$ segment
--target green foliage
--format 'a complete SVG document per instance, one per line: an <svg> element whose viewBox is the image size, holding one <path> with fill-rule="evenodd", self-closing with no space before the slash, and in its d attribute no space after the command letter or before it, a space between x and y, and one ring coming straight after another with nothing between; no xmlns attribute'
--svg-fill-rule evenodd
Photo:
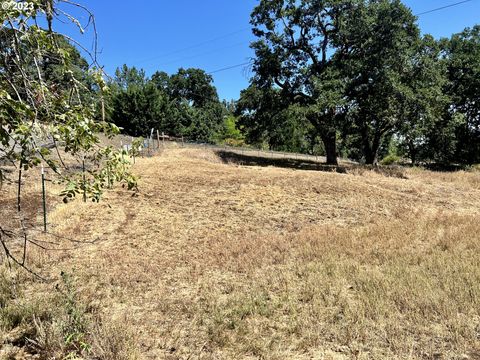
<svg viewBox="0 0 480 360"><path fill-rule="evenodd" d="M220 102L215 89L212 84L213 79L202 70L198 69L181 69L175 74L171 76L163 72L156 72L149 80L145 76L144 71L124 65L121 69L117 69L115 79L111 86L113 91L108 100L108 107L111 120L120 127L129 135L148 137L152 128L173 136L184 136L192 140L213 141L215 135L221 132L223 117L227 112Z"/></svg>
<svg viewBox="0 0 480 360"><path fill-rule="evenodd" d="M380 148L388 136L394 133L397 127L402 121L402 114L405 103L410 101L414 94L412 87L412 78L414 59L419 38L419 30L414 17L410 10L399 1L376 1L374 2L360 2L355 11L351 13L340 33L341 39L349 48L349 52L345 54L341 53L336 55L342 60L342 74L347 80L346 94L350 104L348 119L352 121L351 131L357 132L361 136L363 150L366 163L376 164Z"/></svg>
<svg viewBox="0 0 480 360"><path fill-rule="evenodd" d="M67 203L78 195L86 193L93 202L99 202L105 188L112 188L114 183L120 183L129 190L137 190L137 177L130 172L131 156L138 156L139 145L136 142L136 147L129 151L123 150L118 151L109 146L101 149L97 154L96 158L88 158L89 162L101 162L102 166L97 169L90 169L85 171L71 176L67 181L65 188L59 195L63 197L63 201Z"/></svg>
<svg viewBox="0 0 480 360"><path fill-rule="evenodd" d="M25 12L21 18L13 11L2 11L0 15L2 22L5 26L0 35L0 129L0 154L5 154L7 161L17 163L21 169L26 170L44 164L57 173L66 185L64 196L73 197L80 189L85 190L87 195L97 202L102 192L102 164L111 162L120 153L113 151L103 151L98 134L103 133L109 137L119 133L118 127L105 121L100 111L103 97L109 90L98 68L90 68L79 52L65 37L51 30L51 22L46 29L40 27L32 20L41 13L56 13L49 2L37 1L34 10ZM56 147L73 156L81 161L85 158L95 160L94 169L90 166L88 176L90 186L86 186L85 175L64 171L61 159L48 148L41 145L46 141L52 141ZM130 182L135 178L128 174L128 167L116 168L116 179L126 182L130 188L135 187ZM75 18L70 18L76 25Z"/></svg>
<svg viewBox="0 0 480 360"><path fill-rule="evenodd" d="M339 29L343 26L344 19L352 10L353 1L341 1L330 0L319 2L304 1L299 3L293 0L277 1L262 0L251 15L251 22L254 27L253 31L258 40L252 44L256 56L254 66L256 74L251 84L270 99L280 95L281 101L276 101L274 107L271 101L265 109L270 108L269 114L275 114L279 109L286 110L289 106L297 104L305 107L304 115L298 119L307 119L323 141L328 163L337 164L336 133L338 123L344 116L344 110L341 105L343 82L337 77L339 66L337 58L331 54L342 49L338 36ZM279 118L267 115L264 119L273 123ZM256 94L256 99L262 101L263 96Z"/></svg>
<svg viewBox="0 0 480 360"><path fill-rule="evenodd" d="M398 0L299 1L289 0L268 1L263 0L252 10L251 21L257 40L252 45L255 55L253 70L255 74L248 89L243 91L235 109L249 142L266 141L275 146L307 151L300 143L305 141L315 148L320 138L329 163L335 163L337 153L372 164L388 152L388 145L392 137L398 139L400 152L414 162L424 161L472 163L480 160L480 111L478 93L480 74L480 25L438 42L430 35L421 36L416 20L410 9ZM301 142L291 142L288 133ZM292 105L297 115L290 117Z"/></svg>
<svg viewBox="0 0 480 360"><path fill-rule="evenodd" d="M65 351L67 354L64 359L74 359L90 352L91 346L88 342L87 337L88 337L87 333L89 326L87 316L86 308L78 299L76 287L72 276L66 273L62 272L61 277L62 282L57 287L61 295L60 299L59 299L62 306L63 319L60 325L64 338Z"/></svg>
<svg viewBox="0 0 480 360"><path fill-rule="evenodd" d="M203 141L214 142L217 134L221 131L223 119L225 112L220 102L209 103L203 108L199 108L183 103L182 105L183 113L183 130L181 135L185 136L190 139Z"/></svg>
<svg viewBox="0 0 480 360"><path fill-rule="evenodd" d="M185 101L192 105L195 108L204 108L209 104L213 102L219 102L218 96L215 88L212 86L213 80L212 76L207 74L204 70L192 68L188 69L180 68L176 74L172 75L169 82L170 88L170 93L177 102L181 102Z"/></svg>
<svg viewBox="0 0 480 360"><path fill-rule="evenodd" d="M472 28L467 28L463 32L453 35L450 40L444 40L445 60L447 64L447 70L449 82L445 90L452 100L448 109L447 124L446 128L449 134L449 138L456 142L454 156L445 156L448 160L463 163L475 163L480 161L480 43L480 24Z"/></svg>
<svg viewBox="0 0 480 360"><path fill-rule="evenodd" d="M447 82L444 62L440 61L441 48L440 43L434 40L432 36L426 35L422 39L418 46L417 51L412 59L413 64L410 77L412 91L412 95L404 101L402 111L400 118L402 120L397 127L399 136L401 138L400 147L401 151L410 158L414 165L418 159L437 158L432 150L433 146L432 137L433 133L439 129L445 129L440 122L445 112L449 100L448 96L444 94L443 89Z"/></svg>
<svg viewBox="0 0 480 360"><path fill-rule="evenodd" d="M141 88L146 85L147 81L144 69L138 69L135 67L130 68L124 64L121 68L117 68L115 72L115 80L112 87L114 91L125 90L132 88Z"/></svg>
<svg viewBox="0 0 480 360"><path fill-rule="evenodd" d="M235 116L231 115L225 117L224 122L224 130L223 135L224 139L242 140L244 137L240 130L240 129L237 128L237 120Z"/></svg>
<svg viewBox="0 0 480 360"><path fill-rule="evenodd" d="M166 95L162 93L152 84L149 83L144 86L140 87L133 85L117 93L112 100L112 111L111 120L128 134L134 136L139 136L148 137L152 128L160 129L160 131L165 131L163 124L175 114L170 102Z"/></svg>
<svg viewBox="0 0 480 360"><path fill-rule="evenodd" d="M423 41L423 49L416 58L417 66L412 76L415 80L415 101L409 102L400 133L403 137L403 144L404 152L411 158L414 163L418 160L445 164L452 163L474 163L480 159L479 134L478 129L480 125L479 118L480 112L478 92L478 79L480 75L480 26L472 29L466 29L461 33L452 35L451 39L443 39L437 42L427 35Z"/></svg>
<svg viewBox="0 0 480 360"><path fill-rule="evenodd" d="M397 164L400 162L401 158L396 155L391 154L389 155L388 155L382 159L381 164L382 165L388 166L389 165Z"/></svg>
<svg viewBox="0 0 480 360"><path fill-rule="evenodd" d="M230 146L243 146L245 143L245 137L242 132L238 125L238 121L237 117L232 114L230 115L224 115L223 127L220 132L216 136L216 142L226 144Z"/></svg>

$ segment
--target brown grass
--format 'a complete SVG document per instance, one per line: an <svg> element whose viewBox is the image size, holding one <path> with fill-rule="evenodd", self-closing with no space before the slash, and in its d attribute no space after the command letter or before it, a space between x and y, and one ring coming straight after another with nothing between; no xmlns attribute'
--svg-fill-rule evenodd
<svg viewBox="0 0 480 360"><path fill-rule="evenodd" d="M55 278L62 270L75 274L79 296L102 320L94 338L97 353L113 354L116 344L127 342L125 336L110 340L119 325L135 340L131 345L144 359L238 359L251 358L280 359L473 359L480 358L480 222L480 172L437 173L416 169L405 170L406 180L366 170L349 174L224 164L209 150L167 149L158 157L139 159L134 170L141 176L140 193L135 198L121 189L110 191L99 205L75 203L58 205L50 219L56 233L82 240L99 240L93 245L85 245L71 251L32 253L31 258L42 273ZM31 299L51 293L52 285L32 281L25 290ZM124 359L133 356L123 347Z"/></svg>

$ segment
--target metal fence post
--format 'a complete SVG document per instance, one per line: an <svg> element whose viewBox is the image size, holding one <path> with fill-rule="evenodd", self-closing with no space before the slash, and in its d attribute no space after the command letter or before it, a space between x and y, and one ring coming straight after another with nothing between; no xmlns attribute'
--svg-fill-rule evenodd
<svg viewBox="0 0 480 360"><path fill-rule="evenodd" d="M87 202L86 185L85 165L85 155L83 156L82 167L82 171L83 177L82 175L83 181L83 201L86 202Z"/></svg>
<svg viewBox="0 0 480 360"><path fill-rule="evenodd" d="M47 232L47 213L46 200L46 196L45 177L44 166L42 165L41 169L42 189L43 210L43 216L44 228L44 232Z"/></svg>

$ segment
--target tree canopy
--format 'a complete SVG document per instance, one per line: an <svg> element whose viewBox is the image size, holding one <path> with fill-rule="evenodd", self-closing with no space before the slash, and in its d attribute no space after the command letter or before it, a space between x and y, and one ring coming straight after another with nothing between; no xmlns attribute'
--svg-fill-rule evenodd
<svg viewBox="0 0 480 360"><path fill-rule="evenodd" d="M134 67L130 68L125 65L121 68L117 69L115 78L111 85L113 90L109 105L111 112L111 120L123 129L128 134L136 136L147 136L152 128L156 129L174 136L185 136L192 140L213 141L224 129L224 118L227 114L227 110L220 101L213 83L213 78L200 69L181 69L176 73L170 76L164 72L157 71L148 79L143 70L139 70Z"/></svg>
<svg viewBox="0 0 480 360"><path fill-rule="evenodd" d="M321 139L328 164L336 164L338 153L346 154L370 164L376 164L379 157L392 148L389 144L395 142L398 154L407 156L413 162L473 163L479 161L478 63L479 59L479 26L469 29L448 39L437 40L429 35L421 36L416 17L400 0L261 0L252 13L251 20L254 35L258 38L250 45L255 52L253 63L254 74L249 88L242 92L237 110L249 138L258 142L260 138L271 146L278 146L275 130L293 123L304 130L301 134L293 131L290 136L300 136L309 143ZM286 144L290 141L284 138L282 143Z"/></svg>

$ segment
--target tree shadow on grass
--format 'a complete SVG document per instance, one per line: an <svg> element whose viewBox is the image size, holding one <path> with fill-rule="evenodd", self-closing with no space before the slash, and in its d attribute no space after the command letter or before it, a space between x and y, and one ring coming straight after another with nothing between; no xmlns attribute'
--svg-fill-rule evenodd
<svg viewBox="0 0 480 360"><path fill-rule="evenodd" d="M347 172L347 167L341 166L327 165L327 164L306 159L295 159L286 157L284 158L264 156L241 154L231 151L223 150L219 150L215 152L223 162L230 164L232 163L247 166L257 166L266 167L271 166L283 168L287 168L301 170L319 171L328 172L334 172L346 174Z"/></svg>

